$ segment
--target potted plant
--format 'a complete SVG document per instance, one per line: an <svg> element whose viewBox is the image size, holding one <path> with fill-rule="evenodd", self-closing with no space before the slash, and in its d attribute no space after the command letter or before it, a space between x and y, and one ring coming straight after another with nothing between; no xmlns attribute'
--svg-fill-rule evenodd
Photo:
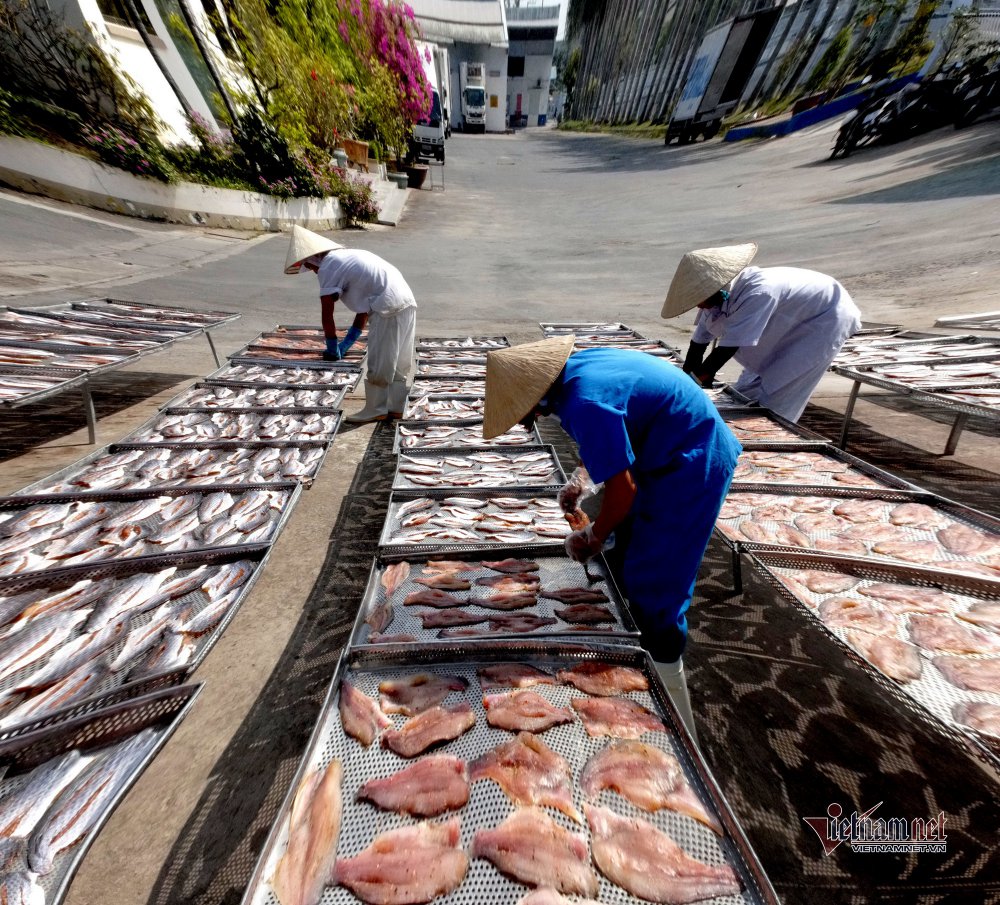
<svg viewBox="0 0 1000 905"><path fill-rule="evenodd" d="M424 183L428 174L428 164L413 162L406 165L406 171L408 179L408 187L412 189L420 189Z"/></svg>

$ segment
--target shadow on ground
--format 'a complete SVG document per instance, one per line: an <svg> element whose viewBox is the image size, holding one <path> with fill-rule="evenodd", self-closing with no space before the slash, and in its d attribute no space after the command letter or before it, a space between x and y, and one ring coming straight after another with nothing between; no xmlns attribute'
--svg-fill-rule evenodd
<svg viewBox="0 0 1000 905"><path fill-rule="evenodd" d="M10 459L86 427L86 418L80 389L74 388L55 396L5 412L0 424L0 462ZM105 418L190 379L197 375L170 374L154 372L114 372L95 377L92 384L92 395L97 419Z"/></svg>
<svg viewBox="0 0 1000 905"><path fill-rule="evenodd" d="M362 598L385 515L396 462L391 452L394 424L382 423L375 432L344 501L328 544L327 556L295 630L256 703L217 762L210 785L195 808L164 867L150 899L150 905L235 905L239 902L306 747Z"/></svg>

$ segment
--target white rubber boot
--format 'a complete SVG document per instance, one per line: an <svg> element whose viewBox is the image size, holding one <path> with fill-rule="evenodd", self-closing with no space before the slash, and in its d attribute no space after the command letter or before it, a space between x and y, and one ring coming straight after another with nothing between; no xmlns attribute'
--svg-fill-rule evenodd
<svg viewBox="0 0 1000 905"><path fill-rule="evenodd" d="M696 745L698 741L683 665L682 658L672 663L655 662L656 669L663 684L673 704Z"/></svg>
<svg viewBox="0 0 1000 905"><path fill-rule="evenodd" d="M389 416L395 418L401 418L403 413L409 390L407 383L403 380L394 380L388 389L388 399L387 406Z"/></svg>
<svg viewBox="0 0 1000 905"><path fill-rule="evenodd" d="M366 379L365 384L365 391L366 403L361 411L344 417L346 422L354 424L362 424L385 420L388 412L387 402L388 394L388 387L382 387L376 386Z"/></svg>

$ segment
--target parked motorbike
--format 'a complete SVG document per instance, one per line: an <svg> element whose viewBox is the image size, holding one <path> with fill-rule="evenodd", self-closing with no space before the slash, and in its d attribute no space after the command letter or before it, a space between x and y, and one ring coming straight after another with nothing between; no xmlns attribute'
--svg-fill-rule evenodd
<svg viewBox="0 0 1000 905"><path fill-rule="evenodd" d="M1000 59L989 68L982 66L971 68L964 76L956 92L956 105L954 121L954 128L959 129L971 125L977 118L995 109L1000 107Z"/></svg>

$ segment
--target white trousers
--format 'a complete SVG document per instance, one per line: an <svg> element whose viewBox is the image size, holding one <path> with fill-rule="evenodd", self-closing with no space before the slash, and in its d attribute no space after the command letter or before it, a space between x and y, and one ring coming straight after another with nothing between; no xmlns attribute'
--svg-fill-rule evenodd
<svg viewBox="0 0 1000 905"><path fill-rule="evenodd" d="M369 320L369 330L367 362L367 380L375 387L388 387L394 383L408 384L415 368L414 357L416 306L412 305L388 314L372 313Z"/></svg>
<svg viewBox="0 0 1000 905"><path fill-rule="evenodd" d="M694 719L684 671L682 658L672 663L654 661L657 672L673 704L696 745L698 744Z"/></svg>

